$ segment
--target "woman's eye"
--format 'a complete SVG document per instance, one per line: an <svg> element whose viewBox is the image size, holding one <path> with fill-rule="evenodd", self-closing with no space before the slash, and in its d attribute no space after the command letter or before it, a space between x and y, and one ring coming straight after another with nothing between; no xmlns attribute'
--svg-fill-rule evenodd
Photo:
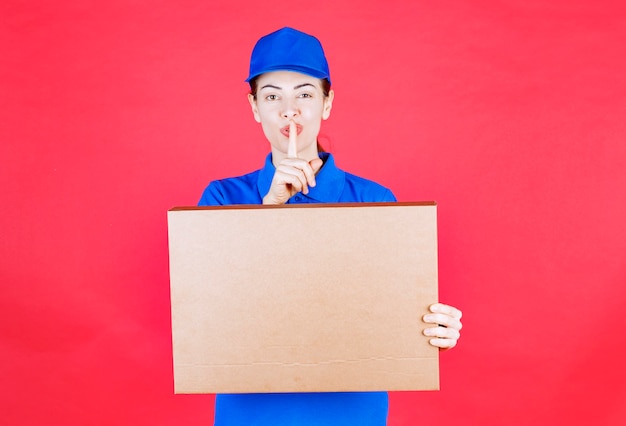
<svg viewBox="0 0 626 426"><path fill-rule="evenodd" d="M277 100L278 98L278 96L273 94L269 94L271 95L267 95L265 99L270 101Z"/></svg>
<svg viewBox="0 0 626 426"><path fill-rule="evenodd" d="M310 98L311 96L311 94L307 93L303 93L299 95L299 97L304 98Z"/></svg>

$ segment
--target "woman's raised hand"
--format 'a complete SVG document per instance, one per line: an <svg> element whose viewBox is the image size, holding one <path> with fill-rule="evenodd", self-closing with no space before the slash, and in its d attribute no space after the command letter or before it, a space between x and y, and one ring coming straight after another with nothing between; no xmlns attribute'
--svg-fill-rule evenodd
<svg viewBox="0 0 626 426"><path fill-rule="evenodd" d="M277 167L269 190L263 199L263 204L284 204L294 195L300 191L304 194L308 194L309 188L316 186L315 175L323 164L322 160L318 158L308 161L298 158L297 153L297 130L296 123L292 120L289 127L289 140L287 156Z"/></svg>

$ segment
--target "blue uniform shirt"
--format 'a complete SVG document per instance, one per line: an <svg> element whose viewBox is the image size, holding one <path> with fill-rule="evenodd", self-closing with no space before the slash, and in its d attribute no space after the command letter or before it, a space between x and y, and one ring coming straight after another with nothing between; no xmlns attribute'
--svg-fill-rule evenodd
<svg viewBox="0 0 626 426"><path fill-rule="evenodd" d="M315 425L336 426L386 426L388 407L388 397L386 392L342 392L340 393L292 393L270 394L225 394L216 396L215 413L215 426L311 426ZM376 183L345 172L337 168L332 155L327 153L320 153L320 157L325 163L316 176L316 186L309 189L308 195L297 193L287 203L389 202L397 201L390 190ZM263 169L238 177L224 179L211 182L202 195L198 205L261 204L263 197L269 190L275 170L270 153L267 158Z"/></svg>
<svg viewBox="0 0 626 426"><path fill-rule="evenodd" d="M320 157L325 163L316 176L316 187L310 187L307 195L299 193L288 200L288 204L299 203L327 203L350 202L391 202L396 200L390 190L376 183L345 172L336 167L333 156L328 153L320 153ZM206 206L238 204L262 204L263 197L268 193L275 171L271 154L269 154L262 169L239 177L229 178L211 182L204 192L199 202L199 206Z"/></svg>

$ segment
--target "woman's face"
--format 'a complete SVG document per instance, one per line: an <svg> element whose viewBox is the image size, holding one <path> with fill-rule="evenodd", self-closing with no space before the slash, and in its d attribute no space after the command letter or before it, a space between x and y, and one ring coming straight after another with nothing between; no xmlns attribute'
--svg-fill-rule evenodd
<svg viewBox="0 0 626 426"><path fill-rule="evenodd" d="M263 131L272 148L273 160L276 164L286 157L288 146L290 120L294 121L298 131L297 141L298 157L309 161L317 157L317 139L320 129L321 121L329 118L334 94L331 90L325 97L320 79L303 74L289 71L277 71L263 74L257 78L257 88L256 97L249 95L250 104L256 121L261 123Z"/></svg>

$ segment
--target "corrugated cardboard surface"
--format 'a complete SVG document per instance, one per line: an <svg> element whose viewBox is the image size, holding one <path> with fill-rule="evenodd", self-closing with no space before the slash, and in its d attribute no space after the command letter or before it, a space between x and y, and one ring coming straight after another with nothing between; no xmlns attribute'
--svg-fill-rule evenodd
<svg viewBox="0 0 626 426"><path fill-rule="evenodd" d="M235 206L208 208L178 208L168 211L175 393L237 393L402 390L433 390L439 387L438 349L431 346L422 332L426 325L421 320L430 304L437 302L437 240L436 207L433 203L384 203L265 207L261 206Z"/></svg>

